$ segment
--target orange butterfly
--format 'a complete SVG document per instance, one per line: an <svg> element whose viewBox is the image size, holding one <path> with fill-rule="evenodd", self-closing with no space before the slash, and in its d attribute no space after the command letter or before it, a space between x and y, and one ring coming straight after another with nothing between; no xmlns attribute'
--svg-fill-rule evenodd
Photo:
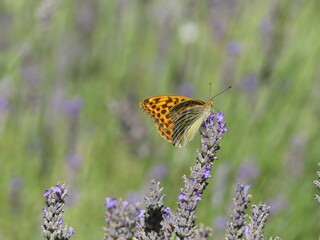
<svg viewBox="0 0 320 240"><path fill-rule="evenodd" d="M174 146L183 147L187 142L192 140L202 124L210 115L212 112L212 107L213 103L212 99L204 101L182 96L168 95L161 95L147 98L140 102L140 108L154 119L156 125L159 133L164 138L169 142L172 142Z"/></svg>

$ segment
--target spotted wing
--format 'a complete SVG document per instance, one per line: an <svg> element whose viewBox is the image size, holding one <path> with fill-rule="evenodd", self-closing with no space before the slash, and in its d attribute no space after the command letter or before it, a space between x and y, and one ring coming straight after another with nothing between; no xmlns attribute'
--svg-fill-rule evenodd
<svg viewBox="0 0 320 240"><path fill-rule="evenodd" d="M169 95L163 95L157 96L147 98L140 102L140 108L154 119L157 129L161 136L167 140L168 142L172 142L172 136L174 125L172 117L170 113L172 107L176 105L185 101L192 100L191 98L181 96Z"/></svg>

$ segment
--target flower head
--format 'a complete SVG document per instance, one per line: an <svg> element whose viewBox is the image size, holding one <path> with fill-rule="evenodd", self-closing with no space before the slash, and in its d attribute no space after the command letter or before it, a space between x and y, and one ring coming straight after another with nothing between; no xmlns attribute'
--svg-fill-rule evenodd
<svg viewBox="0 0 320 240"><path fill-rule="evenodd" d="M65 108L65 112L71 116L77 116L79 113L81 109L82 105L82 99L80 97L76 97L70 100L65 103L66 104L64 110Z"/></svg>
<svg viewBox="0 0 320 240"><path fill-rule="evenodd" d="M204 169L202 176L204 179L207 179L211 177L210 171L211 173L211 167L210 166L206 166Z"/></svg>
<svg viewBox="0 0 320 240"><path fill-rule="evenodd" d="M183 192L181 192L178 197L178 200L181 202L185 202L186 201L185 197L186 199L186 194Z"/></svg>
<svg viewBox="0 0 320 240"><path fill-rule="evenodd" d="M67 196L67 189L62 184L58 184L53 187L49 189L47 189L43 195L46 199L46 207L43 208L43 219L44 223L41 227L43 232L44 237L47 239L63 239L67 240L75 233L73 228L69 226L63 226L64 222L62 218L64 211L63 207L65 203L65 199Z"/></svg>
<svg viewBox="0 0 320 240"><path fill-rule="evenodd" d="M115 208L115 207L117 203L117 198L114 198L108 197L105 199L105 203L104 204L108 209Z"/></svg>

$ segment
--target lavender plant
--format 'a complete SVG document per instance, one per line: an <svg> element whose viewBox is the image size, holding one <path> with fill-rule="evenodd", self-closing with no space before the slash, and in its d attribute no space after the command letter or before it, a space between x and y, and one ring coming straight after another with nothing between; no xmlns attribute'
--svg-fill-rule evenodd
<svg viewBox="0 0 320 240"><path fill-rule="evenodd" d="M233 210L230 221L227 225L227 230L226 239L231 240L238 239L242 239L245 231L246 226L245 219L246 215L245 211L248 207L248 205L252 196L248 194L249 188L249 186L238 185L235 196L233 199L233 204L232 208Z"/></svg>
<svg viewBox="0 0 320 240"><path fill-rule="evenodd" d="M62 216L64 212L63 205L64 207L66 197L68 196L66 188L62 184L58 184L50 189L47 189L43 195L46 199L46 207L43 208L43 219L44 223L41 227L45 239L50 240L68 240L75 232L71 226L63 226L64 220L63 222Z"/></svg>
<svg viewBox="0 0 320 240"><path fill-rule="evenodd" d="M195 223L196 217L196 209L198 204L211 176L211 171L213 166L213 162L216 158L216 153L219 149L219 143L222 138L223 133L227 131L223 113L216 113L216 122L214 112L208 119L204 124L205 129L201 134L201 150L197 154L196 165L191 168L191 173L189 177L183 176L184 186L180 191L178 198L178 207L176 213L172 213L170 208L164 206L163 201L162 189L159 184L154 181L152 183L151 190L149 196L145 198L145 211L140 211L140 215L132 208L128 209L130 213L129 216L141 216L136 224L137 228L135 226L128 228L132 231L127 232L126 239L171 239L174 235L181 239L207 239L210 235L211 229L202 226L198 227ZM118 214L109 214L110 207L107 211L106 222L107 228L105 228L105 239L114 239L120 236L113 236L115 232L113 227L111 230L110 226L118 226L111 222L123 222L123 217ZM119 204L120 208L114 211L121 211L121 204Z"/></svg>
<svg viewBox="0 0 320 240"><path fill-rule="evenodd" d="M105 214L104 240L118 239L147 240L164 240L168 239L191 240L208 240L212 230L202 224L196 225L196 210L199 202L211 176L214 160L217 160L216 153L220 148L218 144L223 137L223 133L227 131L223 113L212 114L204 124L205 129L201 134L201 149L197 154L196 164L191 169L190 177L183 176L184 186L180 191L178 199L176 212L172 212L170 208L165 206L163 201L166 195L162 194L163 189L158 181L152 180L149 194L144 199L144 203L134 202L134 203L115 198L107 197L105 201L106 210ZM233 201L232 212L230 222L226 224L227 228L226 239L230 240L239 239L255 240L265 239L263 229L266 221L270 213L270 207L261 203L258 206L252 205L252 215L247 223L246 209L249 205L251 197L249 193L249 186L244 186L239 184ZM47 190L44 195L47 199L47 207L43 209L44 215L44 223L42 226L43 232L46 239L69 239L74 232L71 227L62 227L63 219L62 221L63 207L67 193L66 189L59 184L52 188Z"/></svg>

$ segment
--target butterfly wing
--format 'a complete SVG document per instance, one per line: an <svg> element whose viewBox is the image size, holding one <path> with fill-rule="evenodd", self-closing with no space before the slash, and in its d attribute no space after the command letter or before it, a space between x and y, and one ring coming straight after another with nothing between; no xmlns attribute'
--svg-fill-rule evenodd
<svg viewBox="0 0 320 240"><path fill-rule="evenodd" d="M206 102L199 100L189 100L184 102L183 102L176 105L171 108L171 115L174 122L172 137L172 142L175 146L182 147L189 141L193 139L195 135L204 121L208 118L212 111L211 107L213 102L210 100Z"/></svg>
<svg viewBox="0 0 320 240"><path fill-rule="evenodd" d="M176 105L185 101L192 100L191 98L181 96L171 95L163 95L157 96L147 98L140 102L140 108L154 119L157 129L161 136L169 142L172 142L172 135L174 126L174 122L172 118L171 112L171 108Z"/></svg>

